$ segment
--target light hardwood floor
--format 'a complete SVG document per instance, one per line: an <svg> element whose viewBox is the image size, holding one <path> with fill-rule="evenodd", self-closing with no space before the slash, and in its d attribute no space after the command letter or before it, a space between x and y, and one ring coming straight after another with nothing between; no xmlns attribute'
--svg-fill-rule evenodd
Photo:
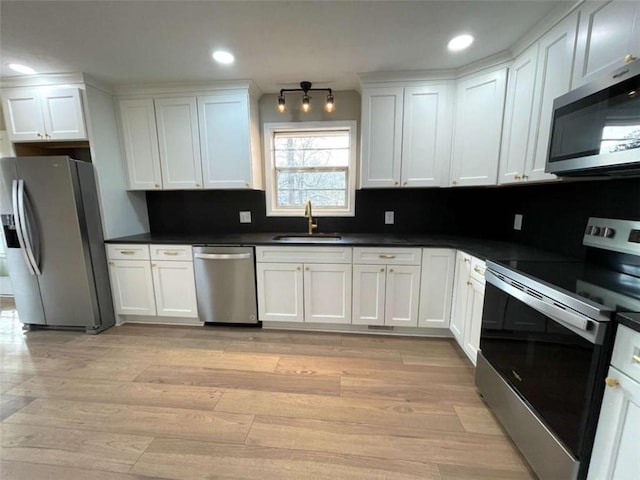
<svg viewBox="0 0 640 480"><path fill-rule="evenodd" d="M124 325L95 336L69 332L39 331L23 333L11 300L0 299L0 480L52 480L245 479L534 480L534 476L474 389L472 367L452 340L259 330Z"/></svg>

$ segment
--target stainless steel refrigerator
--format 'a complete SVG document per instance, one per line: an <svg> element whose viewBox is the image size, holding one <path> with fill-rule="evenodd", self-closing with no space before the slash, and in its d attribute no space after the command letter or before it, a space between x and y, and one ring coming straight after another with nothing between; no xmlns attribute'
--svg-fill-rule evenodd
<svg viewBox="0 0 640 480"><path fill-rule="evenodd" d="M49 157L0 158L0 216L7 246L6 255L19 318L25 325L59 328L83 328L88 333L97 333L112 326L115 322L93 165L61 156Z"/></svg>

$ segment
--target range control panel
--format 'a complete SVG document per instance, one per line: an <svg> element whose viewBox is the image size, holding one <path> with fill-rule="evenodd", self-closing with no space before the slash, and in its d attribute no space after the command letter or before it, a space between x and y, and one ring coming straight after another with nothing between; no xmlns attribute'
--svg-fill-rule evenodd
<svg viewBox="0 0 640 480"><path fill-rule="evenodd" d="M629 254L640 255L640 221L621 220L592 217L588 220L583 239L583 245L605 249Z"/></svg>

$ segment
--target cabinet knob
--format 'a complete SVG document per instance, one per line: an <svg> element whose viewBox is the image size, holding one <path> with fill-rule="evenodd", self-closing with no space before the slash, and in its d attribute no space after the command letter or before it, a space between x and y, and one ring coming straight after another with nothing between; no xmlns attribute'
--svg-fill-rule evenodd
<svg viewBox="0 0 640 480"><path fill-rule="evenodd" d="M612 377L606 377L605 382L608 387L614 388L619 386L619 381Z"/></svg>
<svg viewBox="0 0 640 480"><path fill-rule="evenodd" d="M37 137L41 138L44 136L40 133L37 133Z"/></svg>
<svg viewBox="0 0 640 480"><path fill-rule="evenodd" d="M464 258L464 262L466 263L470 263L470 259L466 258Z"/></svg>
<svg viewBox="0 0 640 480"><path fill-rule="evenodd" d="M453 180L451 183L453 184L451 185L457 185L458 183L458 181L457 180Z"/></svg>
<svg viewBox="0 0 640 480"><path fill-rule="evenodd" d="M380 269L381 272L385 272L385 269L383 268Z"/></svg>
<svg viewBox="0 0 640 480"><path fill-rule="evenodd" d="M637 59L636 58L636 57L631 54L627 54L624 59L625 64L626 63L629 63Z"/></svg>
<svg viewBox="0 0 640 480"><path fill-rule="evenodd" d="M245 184L246 187L250 187L250 185L248 182L246 183Z"/></svg>
<svg viewBox="0 0 640 480"><path fill-rule="evenodd" d="M154 263L151 264L152 267L156 267L158 265Z"/></svg>
<svg viewBox="0 0 640 480"><path fill-rule="evenodd" d="M155 188L160 188L160 185L159 184L155 184Z"/></svg>
<svg viewBox="0 0 640 480"><path fill-rule="evenodd" d="M389 270L390 273L394 272L394 269L392 268L390 269Z"/></svg>
<svg viewBox="0 0 640 480"><path fill-rule="evenodd" d="M108 262L109 265L113 266L115 264L112 262Z"/></svg>
<svg viewBox="0 0 640 480"><path fill-rule="evenodd" d="M394 181L394 185L399 185L399 183L397 180L395 183Z"/></svg>
<svg viewBox="0 0 640 480"><path fill-rule="evenodd" d="M200 183L196 183L195 185L196 187L200 187L201 186Z"/></svg>
<svg viewBox="0 0 640 480"><path fill-rule="evenodd" d="M633 355L632 358L632 362L635 363L639 363L640 365L640 355Z"/></svg>
<svg viewBox="0 0 640 480"><path fill-rule="evenodd" d="M524 180L525 180L529 178L529 176L524 174L522 176L523 181Z"/></svg>
<svg viewBox="0 0 640 480"><path fill-rule="evenodd" d="M518 175L514 175L514 179L516 180L520 180L521 178L522 177Z"/></svg>
<svg viewBox="0 0 640 480"><path fill-rule="evenodd" d="M403 181L403 185L406 185L404 186L408 185L408 183L406 180L404 183Z"/></svg>
<svg viewBox="0 0 640 480"><path fill-rule="evenodd" d="M473 285L472 284L470 281L468 281L465 283L469 286Z"/></svg>
<svg viewBox="0 0 640 480"><path fill-rule="evenodd" d="M45 134L45 137L48 139L52 138L51 137L49 134Z"/></svg>
<svg viewBox="0 0 640 480"><path fill-rule="evenodd" d="M310 271L310 267L306 267L305 270L306 271Z"/></svg>
<svg viewBox="0 0 640 480"><path fill-rule="evenodd" d="M296 270L299 271L301 270L301 267L297 267Z"/></svg>

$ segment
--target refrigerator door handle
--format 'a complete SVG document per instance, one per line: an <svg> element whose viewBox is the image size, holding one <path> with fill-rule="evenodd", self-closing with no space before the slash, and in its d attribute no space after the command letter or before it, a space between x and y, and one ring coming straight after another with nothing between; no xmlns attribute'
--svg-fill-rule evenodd
<svg viewBox="0 0 640 480"><path fill-rule="evenodd" d="M25 207L27 203L26 193L24 187L24 180L17 180L18 186L17 199L20 229L21 229L24 246L23 247L25 254L31 265L32 270L35 275L41 275L41 272L39 268L38 263L34 254L33 246L33 242L31 238L31 233L33 229L30 224L27 216Z"/></svg>
<svg viewBox="0 0 640 480"><path fill-rule="evenodd" d="M19 209L18 195L19 187L18 188L19 182L18 180L13 180L12 185L12 200L13 212L16 230L16 234L20 248L23 254L25 262L30 273L30 274L35 275L35 272L26 251L23 235L23 231L21 223L21 219Z"/></svg>

